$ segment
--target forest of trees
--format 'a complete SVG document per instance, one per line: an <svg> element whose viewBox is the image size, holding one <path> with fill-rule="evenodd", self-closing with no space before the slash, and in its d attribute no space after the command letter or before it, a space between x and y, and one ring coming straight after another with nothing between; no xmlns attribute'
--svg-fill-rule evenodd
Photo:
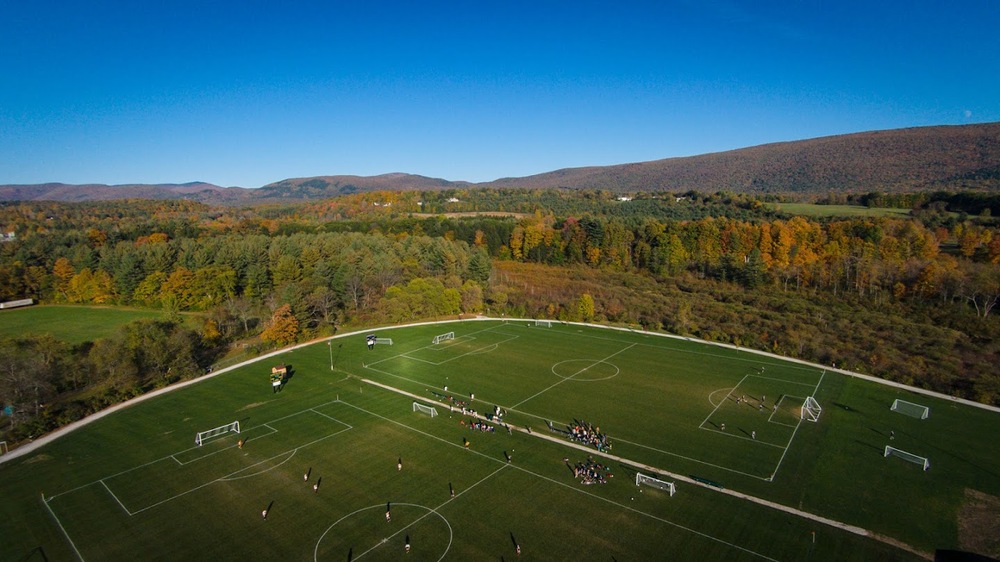
<svg viewBox="0 0 1000 562"><path fill-rule="evenodd" d="M904 218L811 219L780 214L769 202L732 194L652 196L621 200L602 192L455 190L445 193L368 193L288 207L216 208L185 201L141 201L68 204L27 202L0 205L0 225L15 238L0 244L0 301L31 298L43 303L122 305L165 310L167 319L126 326L117 336L73 347L40 335L0 341L0 398L7 437L16 440L32 436L149 389L199 375L240 348L252 353L352 327L482 312L620 323L732 342L841 366L989 403L1000 403L1000 377L992 371L1000 356L995 306L1000 298L1000 234L988 211L975 219L946 213ZM509 216L421 214L442 211L519 213ZM197 313L195 327L181 313Z"/></svg>

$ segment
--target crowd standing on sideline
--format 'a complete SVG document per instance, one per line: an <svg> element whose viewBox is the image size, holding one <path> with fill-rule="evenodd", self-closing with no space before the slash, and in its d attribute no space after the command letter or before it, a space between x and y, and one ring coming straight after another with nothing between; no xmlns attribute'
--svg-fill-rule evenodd
<svg viewBox="0 0 1000 562"><path fill-rule="evenodd" d="M594 446L598 451L610 451L611 446L606 434L601 433L600 427L589 423L575 420L574 424L568 426L568 435L574 440L590 446Z"/></svg>

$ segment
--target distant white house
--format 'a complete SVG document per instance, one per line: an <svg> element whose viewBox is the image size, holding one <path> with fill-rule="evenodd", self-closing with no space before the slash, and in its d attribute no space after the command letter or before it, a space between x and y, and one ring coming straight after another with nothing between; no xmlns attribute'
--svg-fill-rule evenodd
<svg viewBox="0 0 1000 562"><path fill-rule="evenodd" d="M2 234L2 236L0 236L0 241L12 241L16 239L16 233L12 231L11 232L7 232Z"/></svg>
<svg viewBox="0 0 1000 562"><path fill-rule="evenodd" d="M616 198L618 199L616 200L624 202L631 201L632 199L633 198L626 196L620 196Z"/></svg>
<svg viewBox="0 0 1000 562"><path fill-rule="evenodd" d="M452 197L446 200L449 203L456 203L461 201L458 198Z"/></svg>

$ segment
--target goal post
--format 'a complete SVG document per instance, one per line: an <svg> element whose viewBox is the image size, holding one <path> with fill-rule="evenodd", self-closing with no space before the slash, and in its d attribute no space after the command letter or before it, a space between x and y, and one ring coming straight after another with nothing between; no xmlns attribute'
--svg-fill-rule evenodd
<svg viewBox="0 0 1000 562"><path fill-rule="evenodd" d="M817 422L822 412L822 408L818 403L813 396L808 396L802 404L800 419L806 421Z"/></svg>
<svg viewBox="0 0 1000 562"><path fill-rule="evenodd" d="M431 417L435 417L438 415L437 410L433 407L414 401L412 405L412 410L415 412L420 412L428 415Z"/></svg>
<svg viewBox="0 0 1000 562"><path fill-rule="evenodd" d="M536 319L534 321L534 325L538 327L552 327L552 320Z"/></svg>
<svg viewBox="0 0 1000 562"><path fill-rule="evenodd" d="M896 412L916 418L921 419L927 419L929 416L929 407L899 399L895 399L892 404L890 410Z"/></svg>
<svg viewBox="0 0 1000 562"><path fill-rule="evenodd" d="M455 336L454 332L450 332L443 334L433 337L433 344L438 344L444 341L449 340L454 340Z"/></svg>
<svg viewBox="0 0 1000 562"><path fill-rule="evenodd" d="M676 493L676 487L674 482L669 482L658 479L654 477L645 475L637 471L636 476L636 486L646 485L668 492L671 497Z"/></svg>
<svg viewBox="0 0 1000 562"><path fill-rule="evenodd" d="M196 436L195 443L200 447L205 441L230 432L240 433L240 428L239 421L234 421L234 422L206 431L197 433Z"/></svg>
<svg viewBox="0 0 1000 562"><path fill-rule="evenodd" d="M895 456L907 461L910 462L921 465L924 471L928 470L930 466L928 458L904 451L890 446L885 446L884 457Z"/></svg>

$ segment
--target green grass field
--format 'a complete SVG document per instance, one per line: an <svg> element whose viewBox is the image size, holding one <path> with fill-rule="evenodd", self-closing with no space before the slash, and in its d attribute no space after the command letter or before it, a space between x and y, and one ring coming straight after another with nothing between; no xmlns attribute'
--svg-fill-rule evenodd
<svg viewBox="0 0 1000 562"><path fill-rule="evenodd" d="M776 205L778 210L789 214L810 217L904 217L910 216L910 210L898 208L879 208L854 205L821 205L806 203L781 203Z"/></svg>
<svg viewBox="0 0 1000 562"><path fill-rule="evenodd" d="M0 337L15 337L27 335L51 334L56 338L71 344L76 344L112 336L121 326L137 320L158 319L166 318L163 311L90 306L46 305L4 310L0 311Z"/></svg>
<svg viewBox="0 0 1000 562"><path fill-rule="evenodd" d="M0 560L249 560L397 560L409 536L412 560L515 560L517 544L524 560L916 560L914 552L961 548L958 521L967 505L966 489L1000 496L1000 452L989 445L1000 427L999 414L766 356L682 339L574 325L534 326L527 322L467 321L377 331L394 342L367 350L361 333L296 349L125 408L0 467ZM514 431L483 432L461 424L473 419L449 408L449 396L484 414L500 406ZM609 436L611 457L570 441L561 431L578 421L588 421ZM569 467L591 457L613 475L606 484L583 485ZM877 540L770 506L766 501L863 528L888 538ZM889 410L896 397L929 406L930 418L921 421ZM636 469L676 483L676 494L634 485ZM195 434L236 420L242 429L195 446ZM800 421L800 406L812 394L824 408L818 423ZM882 453L888 444L930 459L931 469ZM277 362L292 366L282 392L272 392L268 374ZM413 411L414 396L436 408L437 417ZM431 338L452 330L456 338L434 345ZM692 484L690 476L725 488Z"/></svg>

